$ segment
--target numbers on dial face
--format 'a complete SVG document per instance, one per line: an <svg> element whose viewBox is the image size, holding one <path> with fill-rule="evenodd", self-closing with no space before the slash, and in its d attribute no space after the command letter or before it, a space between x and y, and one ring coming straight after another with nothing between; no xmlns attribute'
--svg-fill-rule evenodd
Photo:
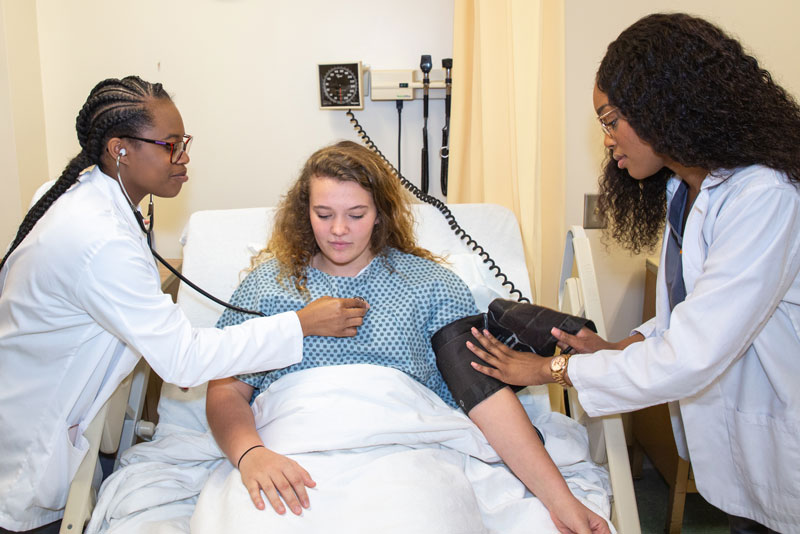
<svg viewBox="0 0 800 534"><path fill-rule="evenodd" d="M345 107L349 105L359 105L359 88L358 71L350 66L340 66L331 67L324 75L322 79L323 101L323 106L328 106L333 107L340 106Z"/></svg>

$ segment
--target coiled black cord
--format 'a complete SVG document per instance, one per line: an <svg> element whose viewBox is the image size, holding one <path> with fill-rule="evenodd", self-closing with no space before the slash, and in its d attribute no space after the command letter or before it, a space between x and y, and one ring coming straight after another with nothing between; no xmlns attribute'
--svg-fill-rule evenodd
<svg viewBox="0 0 800 534"><path fill-rule="evenodd" d="M346 114L349 118L351 124L365 145L379 156L400 181L402 185L418 199L435 207L444 216L453 232L483 259L483 263L488 265L488 269L494 272L494 276L502 280L502 285L509 287L509 294L516 295L519 302L530 303L530 300L523 295L508 278L481 245L476 242L459 224L445 203L438 199L424 192L404 177L384 155L371 139L355 117L351 110L347 110Z"/></svg>

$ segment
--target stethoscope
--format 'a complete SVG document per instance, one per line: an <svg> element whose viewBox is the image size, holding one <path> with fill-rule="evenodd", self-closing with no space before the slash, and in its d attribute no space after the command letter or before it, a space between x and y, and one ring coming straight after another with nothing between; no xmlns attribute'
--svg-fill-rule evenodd
<svg viewBox="0 0 800 534"><path fill-rule="evenodd" d="M154 206L152 192L149 197L147 218L145 219L140 211L133 203L125 188L120 172L120 158L126 154L126 149L122 147L116 159L117 171L117 181L132 211L139 226L146 235L148 247L154 257L167 269L190 287L205 297L220 305L235 311L243 313L265 317L267 315L262 312L238 307L222 300L212 295L201 288L185 277L157 253L153 245L152 235L154 223Z"/></svg>

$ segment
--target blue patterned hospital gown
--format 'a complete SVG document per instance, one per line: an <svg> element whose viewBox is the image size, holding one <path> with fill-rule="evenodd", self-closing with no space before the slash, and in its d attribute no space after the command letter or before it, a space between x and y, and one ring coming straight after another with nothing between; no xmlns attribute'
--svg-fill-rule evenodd
<svg viewBox="0 0 800 534"><path fill-rule="evenodd" d="M378 256L355 277L332 276L309 266L307 286L311 299L307 299L289 282L276 280L279 270L278 261L273 259L261 264L244 279L231 298L234 305L259 310L268 315L300 309L312 300L325 296L345 298L363 297L371 306L356 336L344 338L310 336L303 339L303 361L285 368L266 372L241 375L237 378L255 387L250 403L273 382L283 376L296 371L317 367L348 364L371 364L395 368L404 372L433 391L449 405L456 408L456 404L437 367L430 341L433 334L441 327L457 319L479 313L465 282L448 269L434 262L389 248L386 256ZM216 325L220 328L240 323L253 317L227 309Z"/></svg>

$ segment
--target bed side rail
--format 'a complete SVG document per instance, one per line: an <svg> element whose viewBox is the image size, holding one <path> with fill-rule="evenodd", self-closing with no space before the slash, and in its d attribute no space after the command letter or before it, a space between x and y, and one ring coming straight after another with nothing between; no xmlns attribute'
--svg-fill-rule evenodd
<svg viewBox="0 0 800 534"><path fill-rule="evenodd" d="M611 519L619 534L641 534L641 530L621 415L592 418L587 415L580 404L576 390L569 388L568 395L571 416L586 426L589 437L592 459L598 463L607 463L613 492ZM582 226L572 226L567 234L559 290L559 309L564 312L585 317L593 321L601 338L607 336L589 241Z"/></svg>

